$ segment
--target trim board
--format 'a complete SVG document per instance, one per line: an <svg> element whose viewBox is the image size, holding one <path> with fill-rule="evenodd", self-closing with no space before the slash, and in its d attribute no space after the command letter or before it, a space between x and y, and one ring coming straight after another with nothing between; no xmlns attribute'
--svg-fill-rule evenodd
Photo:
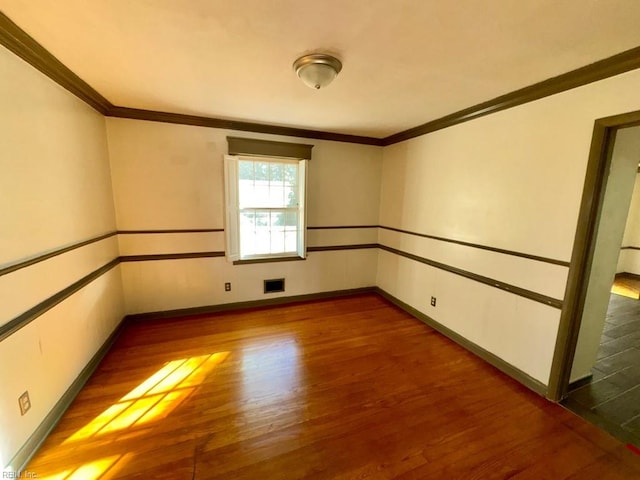
<svg viewBox="0 0 640 480"><path fill-rule="evenodd" d="M97 369L103 359L115 343L123 331L126 325L123 317L118 325L82 370L76 378L22 447L18 451L10 461L8 466L12 467L14 472L22 472L28 463L38 450L47 437L59 422L63 415L77 396L83 387Z"/></svg>
<svg viewBox="0 0 640 480"><path fill-rule="evenodd" d="M375 287L375 292L390 302L406 312L429 326L465 349L469 351L507 375L541 396L547 396L547 387L543 384L517 368L509 364L495 355L444 326L425 314L378 287Z"/></svg>

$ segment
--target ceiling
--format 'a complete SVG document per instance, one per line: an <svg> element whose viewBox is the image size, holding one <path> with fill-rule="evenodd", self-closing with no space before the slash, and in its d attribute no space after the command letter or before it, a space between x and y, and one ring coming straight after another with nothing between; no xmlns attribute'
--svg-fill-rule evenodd
<svg viewBox="0 0 640 480"><path fill-rule="evenodd" d="M605 58L640 45L640 0L153 0L0 0L0 10L114 105L153 110L377 137L393 134ZM331 53L343 60L343 70L333 84L320 91L311 90L296 78L291 65L300 55L317 51Z"/></svg>

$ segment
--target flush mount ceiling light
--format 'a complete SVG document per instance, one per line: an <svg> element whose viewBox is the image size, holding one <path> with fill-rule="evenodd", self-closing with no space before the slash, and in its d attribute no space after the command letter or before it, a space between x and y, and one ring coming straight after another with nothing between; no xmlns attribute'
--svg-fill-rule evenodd
<svg viewBox="0 0 640 480"><path fill-rule="evenodd" d="M315 89L319 89L328 86L342 69L342 63L335 57L325 54L309 54L299 58L294 62L293 67L298 77L308 86Z"/></svg>

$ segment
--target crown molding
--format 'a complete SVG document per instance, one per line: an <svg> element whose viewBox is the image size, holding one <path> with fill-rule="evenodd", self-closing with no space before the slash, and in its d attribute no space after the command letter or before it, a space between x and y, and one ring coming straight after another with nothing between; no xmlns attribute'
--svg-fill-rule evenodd
<svg viewBox="0 0 640 480"><path fill-rule="evenodd" d="M383 146L390 145L426 134L520 105L604 79L623 73L640 68L640 46L613 56L532 85L495 98L401 132L383 138Z"/></svg>
<svg viewBox="0 0 640 480"><path fill-rule="evenodd" d="M5 14L0 11L0 44L31 65L96 110L104 116L113 105L88 84L73 72L11 20Z"/></svg>
<svg viewBox="0 0 640 480"><path fill-rule="evenodd" d="M167 123L188 125L231 130L305 138L379 146L383 146L383 139L371 137L289 127L208 117L155 111L116 106L112 106L105 115L109 117L143 120Z"/></svg>
<svg viewBox="0 0 640 480"><path fill-rule="evenodd" d="M533 101L613 76L640 68L640 46L608 58L481 103L412 128L381 138L338 133L234 120L123 107L114 105L78 76L5 15L0 11L0 44L15 54L105 116L232 130L379 146L387 146Z"/></svg>

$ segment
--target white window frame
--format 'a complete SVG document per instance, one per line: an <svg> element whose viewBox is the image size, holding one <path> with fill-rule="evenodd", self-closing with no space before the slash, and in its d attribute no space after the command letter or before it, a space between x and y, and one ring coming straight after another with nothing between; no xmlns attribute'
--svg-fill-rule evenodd
<svg viewBox="0 0 640 480"><path fill-rule="evenodd" d="M224 155L225 202L225 217L226 257L229 262L254 261L287 258L306 258L306 204L307 160L277 157L238 155ZM241 256L240 248L241 242L239 196L239 187L238 164L239 160L252 161L287 163L298 163L298 231L296 252L279 253Z"/></svg>

